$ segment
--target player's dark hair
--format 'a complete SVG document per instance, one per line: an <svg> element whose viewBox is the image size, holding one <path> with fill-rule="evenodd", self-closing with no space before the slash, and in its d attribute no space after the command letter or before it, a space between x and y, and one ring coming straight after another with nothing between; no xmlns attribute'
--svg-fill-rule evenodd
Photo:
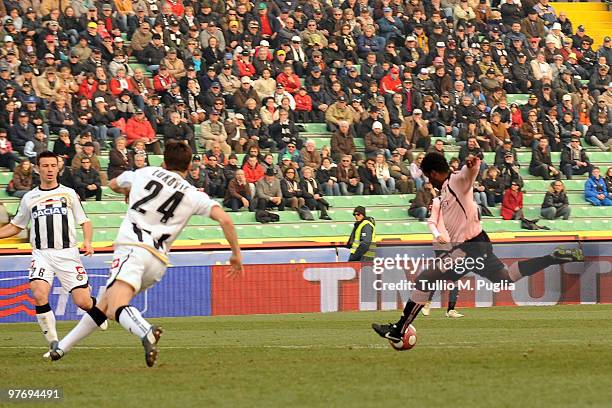
<svg viewBox="0 0 612 408"><path fill-rule="evenodd" d="M449 164L444 156L435 152L431 152L426 154L421 163L421 168L424 174L429 174L433 171L440 173L449 172L450 170Z"/></svg>
<svg viewBox="0 0 612 408"><path fill-rule="evenodd" d="M41 162L39 161L44 158L54 158L57 160L58 160L58 156L56 153L49 151L42 151L37 157L36 162L37 164Z"/></svg>
<svg viewBox="0 0 612 408"><path fill-rule="evenodd" d="M174 141L170 141L165 145L164 156L165 169L172 171L180 171L182 172L187 171L191 162L192 152L191 148L187 145L181 142Z"/></svg>

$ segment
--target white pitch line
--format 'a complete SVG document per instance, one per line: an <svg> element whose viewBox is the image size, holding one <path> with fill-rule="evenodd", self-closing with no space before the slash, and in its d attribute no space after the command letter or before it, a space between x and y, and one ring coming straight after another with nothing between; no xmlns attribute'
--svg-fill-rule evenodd
<svg viewBox="0 0 612 408"><path fill-rule="evenodd" d="M318 349L322 350L329 349L384 349L389 348L389 345L384 344L358 345L319 346L315 345L234 345L214 345L192 346L160 346L160 349L179 350L204 349L234 349L238 348L243 349L263 348L268 349ZM128 349L139 349L142 347L134 346L78 346L73 349L88 350L105 350ZM419 345L419 347L434 348L440 348L477 347L477 343L467 344L445 344L431 344ZM13 349L17 350L21 349L48 350L44 347L32 346L0 346L0 349Z"/></svg>
<svg viewBox="0 0 612 408"><path fill-rule="evenodd" d="M251 349L255 348L274 349L317 349L321 350L330 349L386 349L390 346L382 342L382 344L356 345L331 345L327 346L323 345L235 345L219 344L180 346L167 346L161 345L159 349L180 350L215 349ZM421 348L490 348L516 342L503 340L489 343L482 343L462 341L458 341L450 343L419 343L414 347ZM88 350L105 350L128 349L141 349L141 346L77 346L73 349ZM0 350L4 349L9 350L26 350L30 349L37 350L48 350L43 346L0 346ZM574 344L575 342L570 339L566 340L560 339L552 339L548 341L556 343L561 343ZM525 347L537 346L537 343L524 343Z"/></svg>

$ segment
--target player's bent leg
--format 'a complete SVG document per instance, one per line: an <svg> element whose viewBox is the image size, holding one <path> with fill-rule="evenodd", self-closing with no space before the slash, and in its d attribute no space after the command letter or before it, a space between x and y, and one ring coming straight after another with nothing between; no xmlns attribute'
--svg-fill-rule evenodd
<svg viewBox="0 0 612 408"><path fill-rule="evenodd" d="M29 286L34 300L37 320L40 327L45 338L51 347L55 346L58 339L56 328L56 321L55 316L50 306L48 301L51 285L45 280L40 279L30 280Z"/></svg>
<svg viewBox="0 0 612 408"><path fill-rule="evenodd" d="M411 297L405 305L402 316L400 318L397 323L382 324L372 323L372 329L380 336L395 343L400 342L405 331L418 315L420 311L428 300L431 292L432 291L415 289Z"/></svg>
<svg viewBox="0 0 612 408"><path fill-rule="evenodd" d="M71 331L48 352L43 355L43 358L55 361L59 360L77 344L90 335L98 328L106 330L107 324L106 314L94 304Z"/></svg>
<svg viewBox="0 0 612 408"><path fill-rule="evenodd" d="M129 284L118 279L106 292L109 305L107 309L107 317L114 311L114 319L122 325L126 330L140 338L145 351L145 358L147 366L152 367L155 363L157 359L158 351L156 346L163 332L162 328L151 324L143 318L140 312L136 307L129 305L129 303L135 294L135 289Z"/></svg>
<svg viewBox="0 0 612 408"><path fill-rule="evenodd" d="M93 307L94 307L96 302L95 298L91 297L89 286L83 287L77 287L71 290L72 299L75 305L85 311L89 311Z"/></svg>
<svg viewBox="0 0 612 408"><path fill-rule="evenodd" d="M507 271L508 280L514 282L524 277L530 276L552 265L559 265L572 262L584 262L584 254L580 248L567 249L558 247L551 254L526 260L520 261L510 266Z"/></svg>
<svg viewBox="0 0 612 408"><path fill-rule="evenodd" d="M77 287L72 289L70 293L71 293L73 301L78 307L87 312L93 312L89 315L101 316L100 315L104 316L104 314L98 307L95 311L97 302L95 298L91 296L91 289L88 284L86 287ZM106 317L98 325L101 330L107 330L108 324Z"/></svg>

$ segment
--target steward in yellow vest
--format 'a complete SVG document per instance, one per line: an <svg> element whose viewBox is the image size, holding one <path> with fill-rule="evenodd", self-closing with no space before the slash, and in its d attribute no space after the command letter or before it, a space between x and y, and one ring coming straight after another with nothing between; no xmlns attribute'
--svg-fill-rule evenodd
<svg viewBox="0 0 612 408"><path fill-rule="evenodd" d="M350 254L349 261L357 261L372 262L375 256L376 244L375 223L374 219L366 216L366 210L363 206L359 206L354 209L353 214L356 220L355 224L347 245L350 249Z"/></svg>

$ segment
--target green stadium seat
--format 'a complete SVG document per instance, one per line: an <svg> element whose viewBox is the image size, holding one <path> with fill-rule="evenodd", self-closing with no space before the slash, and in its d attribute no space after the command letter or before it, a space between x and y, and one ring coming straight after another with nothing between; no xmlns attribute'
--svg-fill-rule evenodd
<svg viewBox="0 0 612 408"><path fill-rule="evenodd" d="M9 184L9 183L12 179L12 172L8 171L10 172L0 172L0 185L5 186Z"/></svg>
<svg viewBox="0 0 612 408"><path fill-rule="evenodd" d="M2 202L11 201L19 201L19 199L18 198L9 196L5 188L0 188L0 200L2 200Z"/></svg>
<svg viewBox="0 0 612 408"><path fill-rule="evenodd" d="M82 203L85 210L87 214L123 214L127 209L127 204L123 201L87 201Z"/></svg>
<svg viewBox="0 0 612 408"><path fill-rule="evenodd" d="M307 123L303 124L303 125L305 129L305 133L316 134L320 134L329 133L329 132L325 123Z"/></svg>
<svg viewBox="0 0 612 408"><path fill-rule="evenodd" d="M148 157L150 166L161 166L161 165L163 162L163 155L149 155Z"/></svg>
<svg viewBox="0 0 612 408"><path fill-rule="evenodd" d="M17 201L13 201L15 202L4 202L2 203L7 211L9 215L14 215L17 213L19 206L19 202Z"/></svg>
<svg viewBox="0 0 612 408"><path fill-rule="evenodd" d="M97 157L101 167L101 169L105 170L108 169L109 161L109 157L104 155L101 155Z"/></svg>
<svg viewBox="0 0 612 408"><path fill-rule="evenodd" d="M592 151L594 152L588 152L587 154L589 158L592 163L596 163L607 166L612 166L612 153L608 152L596 151Z"/></svg>

